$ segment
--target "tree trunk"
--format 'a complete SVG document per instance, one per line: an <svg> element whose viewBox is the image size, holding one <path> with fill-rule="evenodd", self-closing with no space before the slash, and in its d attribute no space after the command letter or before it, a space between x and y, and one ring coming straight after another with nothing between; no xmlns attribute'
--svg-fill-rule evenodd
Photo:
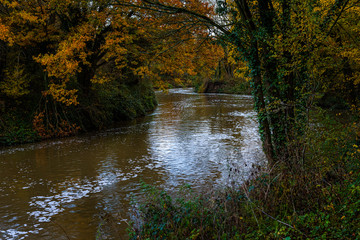
<svg viewBox="0 0 360 240"><path fill-rule="evenodd" d="M253 94L255 105L255 109L258 114L260 135L263 142L263 148L269 162L269 165L273 165L277 160L274 154L274 147L273 145L271 127L270 129L269 115L266 106L264 95L264 86L262 76L261 67L262 69L259 53L259 46L257 38L257 29L252 17L250 9L246 0L235 0L236 6L243 20L247 24L247 28L251 41L251 45L249 49L248 54L249 67L252 73L252 86ZM242 46L239 46L240 49Z"/></svg>
<svg viewBox="0 0 360 240"><path fill-rule="evenodd" d="M261 75L261 63L258 50L258 42L254 39L252 44L250 56L251 57L250 66L252 70L252 81L253 95L255 103L255 108L258 114L260 133L263 143L263 147L266 155L269 162L269 165L273 165L276 161L276 157L274 155L274 150L272 140L272 136L270 128L269 120L265 102L264 97L262 76Z"/></svg>
<svg viewBox="0 0 360 240"><path fill-rule="evenodd" d="M79 85L80 83L80 88L85 96L89 95L91 88L91 80L94 76L95 74L95 70L91 67L86 65L82 65L81 67L82 71L78 74L77 78Z"/></svg>

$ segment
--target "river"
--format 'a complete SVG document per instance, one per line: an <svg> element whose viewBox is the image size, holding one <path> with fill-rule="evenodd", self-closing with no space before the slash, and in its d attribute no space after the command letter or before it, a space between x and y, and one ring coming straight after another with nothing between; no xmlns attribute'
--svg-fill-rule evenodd
<svg viewBox="0 0 360 240"><path fill-rule="evenodd" d="M111 239L125 236L126 222L122 221L116 224L117 233L107 228L102 219L106 213L127 219L130 206L129 202L132 196L141 197L140 182L156 185L171 192L185 184L190 184L195 191L200 192L213 187L218 188L238 183L247 178L250 173L252 165L263 165L265 160L257 130L256 116L250 95L198 94L189 89L172 89L167 93L157 92L159 106L154 112L143 118L124 123L118 127L104 131L86 134L74 137L12 147L0 150L0 239L97 239ZM236 168L236 175L232 174Z"/></svg>

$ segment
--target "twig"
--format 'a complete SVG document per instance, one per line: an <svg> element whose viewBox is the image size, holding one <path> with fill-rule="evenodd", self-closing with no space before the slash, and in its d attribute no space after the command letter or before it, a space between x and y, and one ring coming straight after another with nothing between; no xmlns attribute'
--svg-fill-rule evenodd
<svg viewBox="0 0 360 240"><path fill-rule="evenodd" d="M255 203L253 203L248 195L245 190L244 188L244 191L248 201L256 208L262 213L272 219L286 226L291 228L292 229L297 231L303 235L307 237L307 235L302 232L298 229L297 229L289 224L280 220L279 220L267 213L263 210L255 205ZM252 210L253 212L253 209ZM256 220L257 222L257 219Z"/></svg>

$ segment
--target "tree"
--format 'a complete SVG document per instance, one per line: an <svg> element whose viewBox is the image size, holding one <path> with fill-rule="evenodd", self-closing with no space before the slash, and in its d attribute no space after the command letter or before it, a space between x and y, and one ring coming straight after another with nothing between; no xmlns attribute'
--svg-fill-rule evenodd
<svg viewBox="0 0 360 240"><path fill-rule="evenodd" d="M302 158L298 156L303 146L295 148L293 142L302 135L306 121L306 112L310 105L315 79L313 61L322 62L315 53L319 53L329 39L345 12L358 11L358 1L343 0L329 1L269 0L252 0L216 1L218 15L214 16L198 10L197 6L203 4L202 0L188 2L172 0L154 1L150 0L132 1L132 7L165 13L172 16L179 15L187 15L192 17L194 22L198 21L209 26L217 36L230 45L236 48L235 57L246 61L251 73L253 94L258 115L261 135L264 145L264 149L270 164L280 160L287 162L289 166L296 165ZM116 1L120 4L130 5L128 3ZM358 57L352 57L355 61Z"/></svg>
<svg viewBox="0 0 360 240"><path fill-rule="evenodd" d="M64 119L69 122L68 110L84 113L86 120L94 114L100 115L100 99L99 91L113 87L117 88L121 85L138 85L151 80L159 87L165 86L166 79L180 83L192 76L211 74L218 57L222 54L221 48L210 39L205 37L209 34L206 25L196 25L185 16L170 17L166 14L141 10L135 12L132 8L117 5L111 0L91 1L78 0L72 1L64 1L54 0L44 1L30 0L25 2L0 0L0 38L3 58L0 73L2 77L0 84L0 94L9 99L20 98L31 105L31 109L38 108L34 121L39 124L42 120L46 126L52 126L56 129ZM199 4L206 12L207 7ZM201 65L201 71L195 70ZM121 94L120 90L115 94Z"/></svg>

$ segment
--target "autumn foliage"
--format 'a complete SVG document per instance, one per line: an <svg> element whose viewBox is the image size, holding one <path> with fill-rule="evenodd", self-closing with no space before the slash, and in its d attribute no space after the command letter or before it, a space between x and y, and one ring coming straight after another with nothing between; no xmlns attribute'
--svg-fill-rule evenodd
<svg viewBox="0 0 360 240"><path fill-rule="evenodd" d="M209 198L203 197L188 201L183 199L173 201L164 193L145 186L152 198L141 206L143 225L132 233L132 238L209 239L352 239L359 238L359 216L360 93L360 0L97 0L0 0L0 145L8 145L56 137L66 137L85 130L106 128L116 121L141 116L154 109L157 104L153 88L164 89L170 86L190 86L195 83L222 79L221 71L250 85L259 124L259 131L268 163L268 169L243 184L242 188Z"/></svg>
<svg viewBox="0 0 360 240"><path fill-rule="evenodd" d="M212 75L218 61L222 56L222 49L214 40L214 36L209 36L208 27L187 16L171 16L166 13L133 8L114 1L61 1L57 0L43 1L31 0L26 2L0 0L0 45L1 49L0 84L0 96L10 109L14 99L20 104L25 102L33 111L28 113L34 116L34 127L41 137L56 136L64 136L77 132L68 127L60 126L57 116L59 109L67 109L73 114L68 113L63 116L69 126L94 127L101 113L101 105L110 97L127 98L123 86L151 84L158 88L165 89L169 84L178 85L189 84L191 78L204 78ZM215 15L212 7L199 1L195 1L190 4L204 14ZM44 134L40 123L43 118L47 120L46 124L53 133ZM45 109L46 101L57 107L57 111ZM108 114L113 120L120 117L113 116L124 110L108 110L114 112ZM92 123L82 123L81 118L90 118ZM118 89L118 93L113 92L105 96L110 89ZM74 112L81 112L82 117L76 117Z"/></svg>

